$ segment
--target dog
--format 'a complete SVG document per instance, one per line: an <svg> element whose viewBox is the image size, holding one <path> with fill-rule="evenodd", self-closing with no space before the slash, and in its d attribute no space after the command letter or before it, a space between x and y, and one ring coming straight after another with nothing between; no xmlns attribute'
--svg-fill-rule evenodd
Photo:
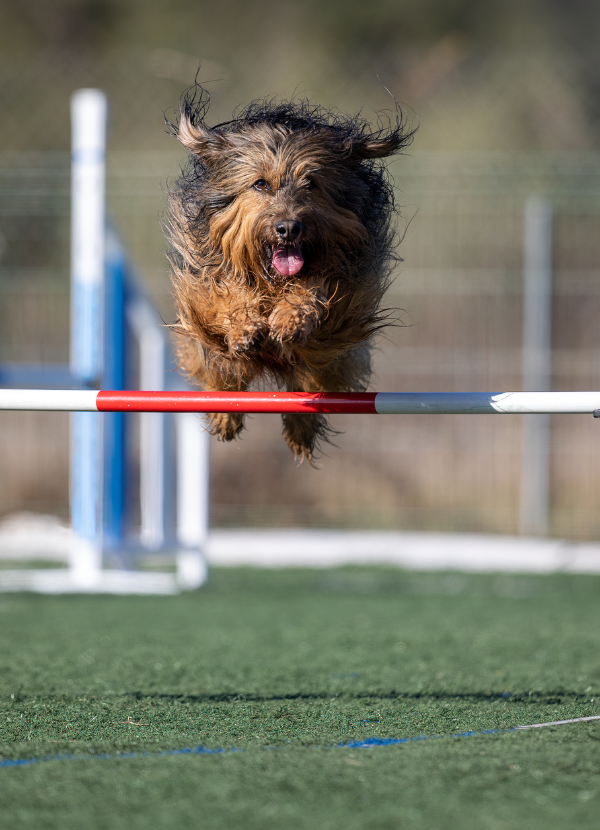
<svg viewBox="0 0 600 830"><path fill-rule="evenodd" d="M252 384L268 382L288 391L365 391L370 381L372 337L390 321L390 314L379 307L395 260L396 236L392 222L394 211L393 189L383 160L409 146L413 136L397 106L395 118L374 130L361 116L345 116L305 101L258 100L234 114L232 120L210 127L206 122L210 96L197 83L181 97L179 119L168 129L191 154L175 185L169 187L167 230L171 245L170 260L178 317L174 326L178 364L189 379L212 391L244 391ZM312 463L321 442L328 440L333 432L321 414L284 414L283 435L293 454ZM209 430L223 442L236 438L244 426L243 413L218 413L209 415Z"/></svg>

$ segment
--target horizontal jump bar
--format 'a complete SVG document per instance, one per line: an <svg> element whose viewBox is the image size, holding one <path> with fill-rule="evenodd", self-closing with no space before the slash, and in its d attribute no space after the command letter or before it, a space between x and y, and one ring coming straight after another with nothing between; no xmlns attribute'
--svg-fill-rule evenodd
<svg viewBox="0 0 600 830"><path fill-rule="evenodd" d="M115 412L180 412L317 413L366 414L508 414L595 413L600 410L600 392L514 392L496 393L328 393L294 392L225 392L203 391L194 392L9 389L0 389L0 410L92 411Z"/></svg>

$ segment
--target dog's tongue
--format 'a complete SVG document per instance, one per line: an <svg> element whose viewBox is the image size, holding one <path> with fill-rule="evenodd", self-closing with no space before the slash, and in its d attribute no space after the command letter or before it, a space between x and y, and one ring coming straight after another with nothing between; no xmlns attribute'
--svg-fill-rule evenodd
<svg viewBox="0 0 600 830"><path fill-rule="evenodd" d="M302 255L300 246L279 246L273 250L273 255L272 260L275 268L282 276L291 276L296 274L300 271L304 264L304 259Z"/></svg>

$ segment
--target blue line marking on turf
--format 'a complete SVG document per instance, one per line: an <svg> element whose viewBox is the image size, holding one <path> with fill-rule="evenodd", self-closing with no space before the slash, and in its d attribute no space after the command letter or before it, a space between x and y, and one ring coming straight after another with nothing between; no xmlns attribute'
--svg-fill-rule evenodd
<svg viewBox="0 0 600 830"><path fill-rule="evenodd" d="M22 759L6 759L0 760L0 768L17 767L52 761L116 760L187 755L212 755L245 751L234 747L228 748L210 748L199 745L195 747L155 752L144 751L113 754L103 753L82 755L66 754L52 755ZM519 731L516 727L498 730L494 729L445 735L424 735L401 738L379 738L373 737L360 741L351 741L324 748L352 749L368 748L399 745L407 743L432 739L469 737L481 735L496 734ZM277 746L268 746L263 749L277 749Z"/></svg>
<svg viewBox="0 0 600 830"><path fill-rule="evenodd" d="M136 758L207 754L211 755L229 752L239 752L244 751L234 748L210 748L199 745L195 747L172 750L165 750L157 752L136 752L113 754L103 753L83 755L63 754L23 759L4 759L0 761L0 768L22 766L51 761L88 760L120 760Z"/></svg>
<svg viewBox="0 0 600 830"><path fill-rule="evenodd" d="M245 751L234 747L228 748L209 748L198 744L196 747L154 752L145 751L114 754L109 753L80 755L67 754L19 759L8 759L0 760L0 768L23 766L52 761L111 760L117 760L185 755L212 755ZM381 738L373 737L358 741L351 741L337 744L332 747L320 747L327 749L335 748L340 749L356 749L398 745L432 739L477 737L476 736L504 734L523 731L534 728L545 727L588 721L600 721L600 715L594 715L585 717L525 725L501 729L489 729L437 735L423 735L400 738ZM262 748L271 750L279 747L270 745Z"/></svg>
<svg viewBox="0 0 600 830"><path fill-rule="evenodd" d="M521 731L516 727L512 728L500 729L489 729L477 731L472 731L460 733L435 735L424 735L401 738L369 738L362 741L352 741L335 745L335 748L344 748L351 749L398 745L407 743L432 739L453 738L461 738L494 734L504 734L517 731Z"/></svg>

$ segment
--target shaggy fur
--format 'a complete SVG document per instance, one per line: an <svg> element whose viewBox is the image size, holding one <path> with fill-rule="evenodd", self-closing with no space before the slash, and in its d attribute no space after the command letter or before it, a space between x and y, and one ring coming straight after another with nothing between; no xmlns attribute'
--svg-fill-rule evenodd
<svg viewBox="0 0 600 830"><path fill-rule="evenodd" d="M392 226L393 192L381 160L409 145L413 135L397 115L394 125L373 130L361 117L343 117L305 102L256 101L227 122L211 128L205 123L209 96L196 85L183 96L179 121L170 128L190 154L189 164L169 194L169 230L174 291L179 313L175 328L179 365L189 378L210 390L246 390L251 383L266 380L287 391L363 391L370 377L370 344L374 333L389 321L379 305L389 280L395 242ZM283 434L294 455L311 459L320 440L326 440L329 428L323 415L284 415ZM243 414L211 414L210 430L222 440L233 440L243 428Z"/></svg>

